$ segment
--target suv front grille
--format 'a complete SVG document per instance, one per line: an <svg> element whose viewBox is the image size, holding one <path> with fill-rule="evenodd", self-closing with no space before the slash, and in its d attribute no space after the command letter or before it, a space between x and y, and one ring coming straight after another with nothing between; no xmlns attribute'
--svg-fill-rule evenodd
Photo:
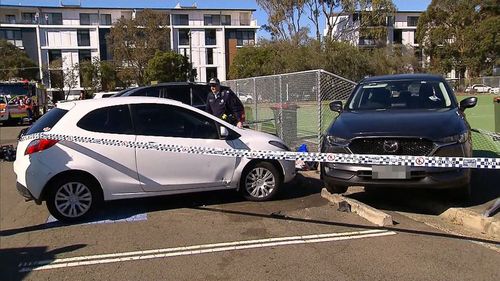
<svg viewBox="0 0 500 281"><path fill-rule="evenodd" d="M348 148L355 154L365 154L388 155L400 155L421 156L425 156L430 154L434 147L433 142L423 139L401 138L359 138L351 141Z"/></svg>

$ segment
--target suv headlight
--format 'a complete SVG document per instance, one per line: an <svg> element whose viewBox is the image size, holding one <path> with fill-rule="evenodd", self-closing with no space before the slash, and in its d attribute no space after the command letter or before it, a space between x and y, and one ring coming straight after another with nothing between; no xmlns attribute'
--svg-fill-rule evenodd
<svg viewBox="0 0 500 281"><path fill-rule="evenodd" d="M349 140L335 136L326 136L327 143L332 146L339 145L345 145L349 142L347 141Z"/></svg>
<svg viewBox="0 0 500 281"><path fill-rule="evenodd" d="M464 132L464 133L456 135L450 136L443 138L442 138L437 141L444 143L464 143L467 141L468 137L468 133L466 132Z"/></svg>

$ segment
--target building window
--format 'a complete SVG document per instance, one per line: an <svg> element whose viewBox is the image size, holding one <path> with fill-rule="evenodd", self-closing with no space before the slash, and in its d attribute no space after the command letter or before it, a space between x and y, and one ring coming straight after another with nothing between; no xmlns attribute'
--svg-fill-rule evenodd
<svg viewBox="0 0 500 281"><path fill-rule="evenodd" d="M174 14L173 17L173 24L176 25L189 25L189 16L186 14Z"/></svg>
<svg viewBox="0 0 500 281"><path fill-rule="evenodd" d="M91 52L91 50L80 50L78 51L79 59L79 63L82 63L88 61L89 63L92 59Z"/></svg>
<svg viewBox="0 0 500 281"><path fill-rule="evenodd" d="M207 64L211 65L212 64L214 63L213 57L213 53L214 49L212 48L208 48L206 49L207 51Z"/></svg>
<svg viewBox="0 0 500 281"><path fill-rule="evenodd" d="M221 15L221 25L231 25L231 16L229 15Z"/></svg>
<svg viewBox="0 0 500 281"><path fill-rule="evenodd" d="M237 46L251 45L255 44L255 35L254 31L237 31L236 34L237 42Z"/></svg>
<svg viewBox="0 0 500 281"><path fill-rule="evenodd" d="M49 50L48 53L48 60L51 67L51 68L56 67L61 67L62 65L62 57L61 50Z"/></svg>
<svg viewBox="0 0 500 281"><path fill-rule="evenodd" d="M360 21L361 19L361 14L357 13L354 13L352 16L353 20L352 18L353 22L355 22Z"/></svg>
<svg viewBox="0 0 500 281"><path fill-rule="evenodd" d="M403 37L402 32L402 30L400 29L395 29L393 32L393 43L396 44L402 44Z"/></svg>
<svg viewBox="0 0 500 281"><path fill-rule="evenodd" d="M6 15L6 22L9 24L14 24L16 23L16 19L15 15Z"/></svg>
<svg viewBox="0 0 500 281"><path fill-rule="evenodd" d="M103 25L111 25L112 23L111 18L111 14L100 14L100 24Z"/></svg>
<svg viewBox="0 0 500 281"><path fill-rule="evenodd" d="M81 64L86 62L91 63L92 61L91 50L80 50L78 51L79 61L80 66ZM83 76L80 72L79 75L79 80L81 86L83 83Z"/></svg>
<svg viewBox="0 0 500 281"><path fill-rule="evenodd" d="M36 24L38 20L38 17L36 13L22 13L22 22L26 24Z"/></svg>
<svg viewBox="0 0 500 281"><path fill-rule="evenodd" d="M408 16L407 19L407 26L416 27L418 25L418 21L419 17L417 16Z"/></svg>
<svg viewBox="0 0 500 281"><path fill-rule="evenodd" d="M78 46L90 46L90 31L85 29L77 30L77 36Z"/></svg>
<svg viewBox="0 0 500 281"><path fill-rule="evenodd" d="M250 21L251 17L250 18L250 13L240 13L240 25L244 25L248 26L250 25Z"/></svg>
<svg viewBox="0 0 500 281"><path fill-rule="evenodd" d="M180 30L179 31L179 45L189 45L190 39L190 30L186 29L182 29Z"/></svg>
<svg viewBox="0 0 500 281"><path fill-rule="evenodd" d="M99 16L98 14L84 13L80 13L80 25L98 25L99 23Z"/></svg>
<svg viewBox="0 0 500 281"><path fill-rule="evenodd" d="M63 70L49 70L50 86L50 88L59 89L63 89L64 85L64 79Z"/></svg>
<svg viewBox="0 0 500 281"><path fill-rule="evenodd" d="M217 78L218 74L217 76L217 67L207 67L206 70L206 80L207 82L210 81L211 78Z"/></svg>
<svg viewBox="0 0 500 281"><path fill-rule="evenodd" d="M21 30L11 29L2 29L4 30L0 30L0 39L4 39L8 42L16 46L17 47L23 47L22 34Z"/></svg>
<svg viewBox="0 0 500 281"><path fill-rule="evenodd" d="M209 29L205 30L205 45L216 45L216 30L214 29Z"/></svg>
<svg viewBox="0 0 500 281"><path fill-rule="evenodd" d="M221 21L220 15L204 15L204 25L208 26L213 25L220 25Z"/></svg>
<svg viewBox="0 0 500 281"><path fill-rule="evenodd" d="M62 14L60 13L46 13L44 16L45 24L50 25L62 25Z"/></svg>
<svg viewBox="0 0 500 281"><path fill-rule="evenodd" d="M204 25L209 25L207 26L214 25L231 25L231 16L229 15L204 15Z"/></svg>
<svg viewBox="0 0 500 281"><path fill-rule="evenodd" d="M183 55L184 57L189 58L189 48L179 48L179 54Z"/></svg>
<svg viewBox="0 0 500 281"><path fill-rule="evenodd" d="M391 27L395 25L394 24L395 18L392 16L388 16L387 19L387 26Z"/></svg>

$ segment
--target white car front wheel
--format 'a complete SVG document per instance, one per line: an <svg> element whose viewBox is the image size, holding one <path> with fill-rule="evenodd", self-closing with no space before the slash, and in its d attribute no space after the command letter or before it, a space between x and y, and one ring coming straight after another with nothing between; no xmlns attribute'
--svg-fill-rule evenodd
<svg viewBox="0 0 500 281"><path fill-rule="evenodd" d="M281 176L275 167L270 162L258 162L245 171L242 176L240 187L241 192L245 198L251 201L264 201L271 200L276 195L282 184L282 180Z"/></svg>

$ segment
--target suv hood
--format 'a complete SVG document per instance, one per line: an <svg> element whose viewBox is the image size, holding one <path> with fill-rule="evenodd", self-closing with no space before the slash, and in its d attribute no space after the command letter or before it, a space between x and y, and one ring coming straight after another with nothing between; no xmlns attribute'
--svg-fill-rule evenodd
<svg viewBox="0 0 500 281"><path fill-rule="evenodd" d="M468 128L464 119L457 109L426 110L407 110L403 111L399 110L371 111L345 111L340 114L328 130L327 134L347 139L364 136L397 136L420 137L426 138L430 140L434 140L462 133Z"/></svg>

